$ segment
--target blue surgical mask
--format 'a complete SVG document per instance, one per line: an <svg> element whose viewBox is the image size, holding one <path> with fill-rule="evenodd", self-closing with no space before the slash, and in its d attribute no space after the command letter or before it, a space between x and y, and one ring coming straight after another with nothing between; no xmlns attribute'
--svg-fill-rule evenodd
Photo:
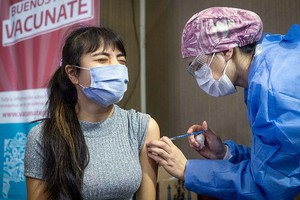
<svg viewBox="0 0 300 200"><path fill-rule="evenodd" d="M77 66L73 66L75 67L83 69L90 71L91 83L89 87L85 87L79 84L83 89L84 94L90 99L95 102L102 107L106 107L115 103L117 103L122 100L123 96L127 89L127 85L129 80L127 67L125 65L117 64L116 65L98 66L97 67L85 68Z"/></svg>

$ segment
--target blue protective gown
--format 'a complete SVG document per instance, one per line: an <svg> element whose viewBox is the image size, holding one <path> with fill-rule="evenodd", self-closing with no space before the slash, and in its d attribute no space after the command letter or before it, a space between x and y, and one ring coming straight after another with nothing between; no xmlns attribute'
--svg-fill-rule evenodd
<svg viewBox="0 0 300 200"><path fill-rule="evenodd" d="M245 89L245 100L247 104L248 119L252 132L253 137L251 149L237 144L232 141L225 142L230 148L233 156L229 161L225 160L189 160L186 165L185 184L186 188L199 194L204 194L224 199L254 199L258 200L265 199L275 200L284 199L293 199L296 195L300 193L300 26L295 24L290 29L286 35L274 35L268 34L262 38L256 49L256 54L250 68L248 78L248 89Z"/></svg>

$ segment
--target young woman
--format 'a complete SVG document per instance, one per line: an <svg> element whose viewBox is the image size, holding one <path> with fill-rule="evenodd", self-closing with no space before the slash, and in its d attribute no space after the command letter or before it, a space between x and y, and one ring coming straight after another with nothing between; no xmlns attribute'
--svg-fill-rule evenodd
<svg viewBox="0 0 300 200"><path fill-rule="evenodd" d="M50 80L48 88L49 95L48 106L48 117L32 129L28 135L25 158L25 171L28 199L129 199L156 199L156 189L157 167L155 162L147 157L145 142L160 137L159 128L155 120L148 115L133 110L125 110L114 104L121 100L127 88L128 78L128 73L126 65L126 53L121 39L112 31L106 28L96 27L81 27L70 33L65 42L62 53L62 63Z"/></svg>

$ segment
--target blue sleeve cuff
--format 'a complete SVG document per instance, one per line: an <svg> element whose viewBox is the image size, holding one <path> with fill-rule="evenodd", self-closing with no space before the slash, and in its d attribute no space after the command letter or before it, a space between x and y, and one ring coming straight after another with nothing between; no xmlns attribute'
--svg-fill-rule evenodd
<svg viewBox="0 0 300 200"><path fill-rule="evenodd" d="M232 157L232 155L230 147L227 147L229 146L225 144L226 148L226 152L224 157L223 160L230 160Z"/></svg>
<svg viewBox="0 0 300 200"><path fill-rule="evenodd" d="M230 162L235 164L241 162L241 161L250 159L250 156L251 148L241 145L239 145L234 142L230 140L228 140L224 142L225 146L226 144L230 150L231 155L232 155L230 159L229 160Z"/></svg>

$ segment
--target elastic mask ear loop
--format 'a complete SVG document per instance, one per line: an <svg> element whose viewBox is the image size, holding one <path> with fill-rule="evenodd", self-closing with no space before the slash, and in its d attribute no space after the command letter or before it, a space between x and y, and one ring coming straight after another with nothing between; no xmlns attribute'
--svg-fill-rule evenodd
<svg viewBox="0 0 300 200"><path fill-rule="evenodd" d="M226 72L226 70L228 66L229 61L229 59L226 63L223 73L223 76Z"/></svg>
<svg viewBox="0 0 300 200"><path fill-rule="evenodd" d="M81 67L74 65L72 65L73 67L86 70L90 71L90 69L89 68Z"/></svg>
<svg viewBox="0 0 300 200"><path fill-rule="evenodd" d="M79 83L78 84L79 86L84 89L87 88L89 88L82 85Z"/></svg>
<svg viewBox="0 0 300 200"><path fill-rule="evenodd" d="M215 53L213 53L212 57L208 65L209 66L210 66L215 55Z"/></svg>
<svg viewBox="0 0 300 200"><path fill-rule="evenodd" d="M73 67L81 69L90 71L90 69L82 67L76 66L77 65L72 65ZM82 85L79 83L78 84L79 86L84 89L85 88L89 88Z"/></svg>

